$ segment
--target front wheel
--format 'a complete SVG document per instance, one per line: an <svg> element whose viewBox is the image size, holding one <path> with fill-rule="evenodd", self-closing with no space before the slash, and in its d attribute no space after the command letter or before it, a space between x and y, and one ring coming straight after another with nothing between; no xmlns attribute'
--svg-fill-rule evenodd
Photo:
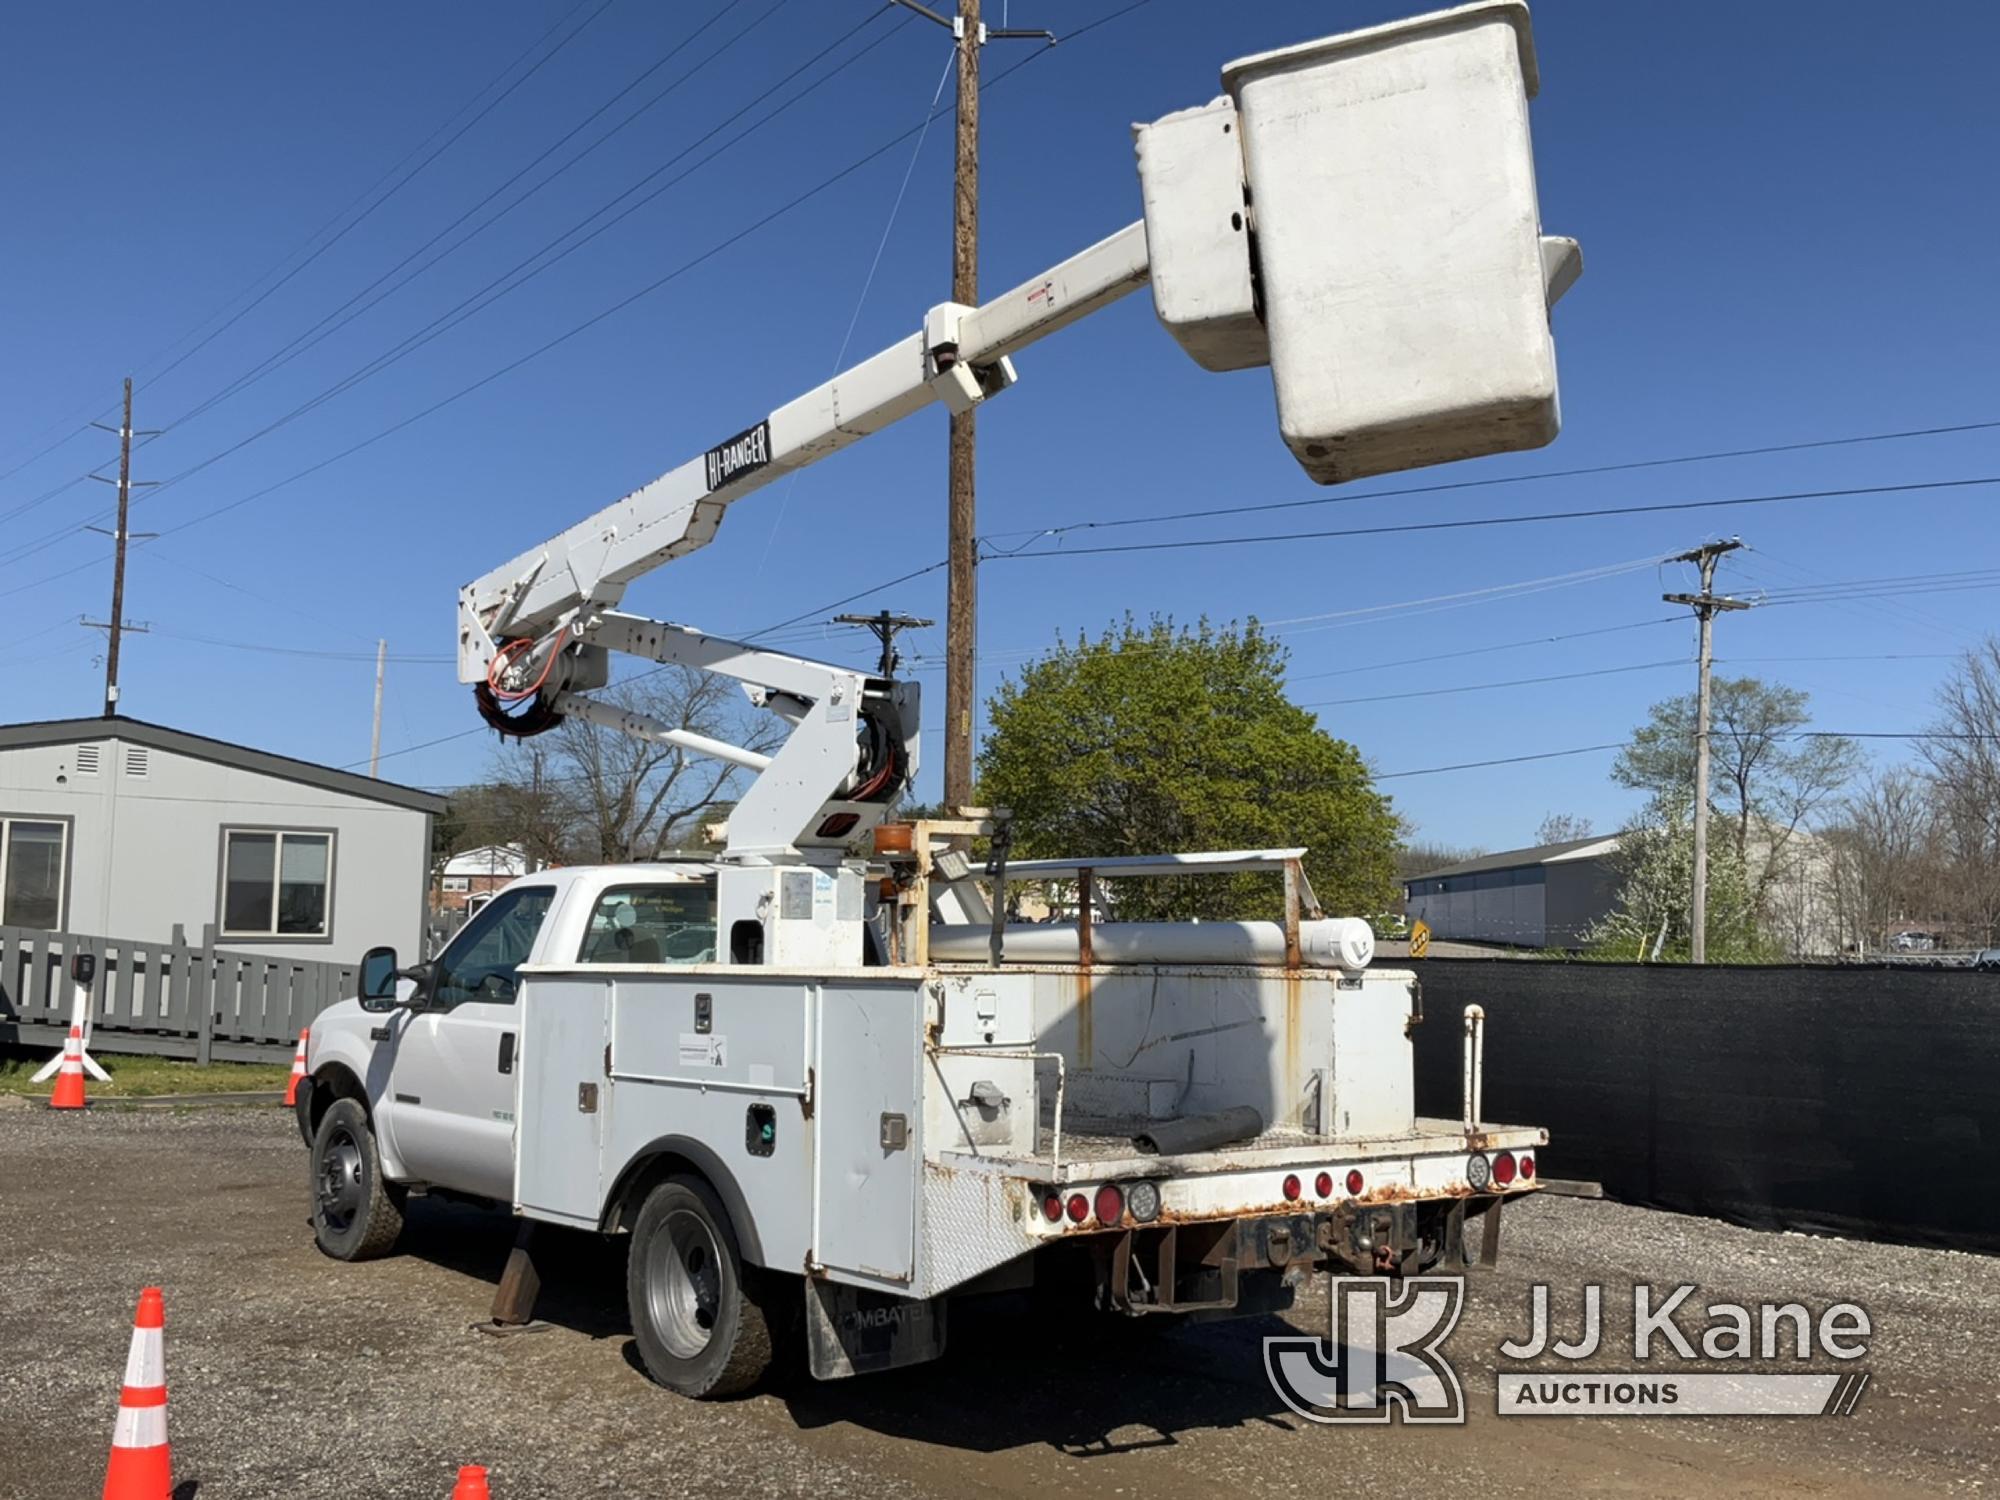
<svg viewBox="0 0 2000 1500"><path fill-rule="evenodd" d="M633 1227L628 1267L628 1303L637 1346L648 1373L661 1384L684 1395L697 1398L737 1394L754 1385L772 1363L773 1337L763 1310L745 1283L755 1272L745 1267L727 1215L706 1182L694 1176L673 1176L650 1190Z"/></svg>
<svg viewBox="0 0 2000 1500"><path fill-rule="evenodd" d="M392 1248L404 1225L400 1194L384 1179L374 1134L361 1103L345 1097L329 1105L313 1138L310 1170L313 1199L312 1221L317 1245L323 1253L338 1260L357 1261L381 1257Z"/></svg>

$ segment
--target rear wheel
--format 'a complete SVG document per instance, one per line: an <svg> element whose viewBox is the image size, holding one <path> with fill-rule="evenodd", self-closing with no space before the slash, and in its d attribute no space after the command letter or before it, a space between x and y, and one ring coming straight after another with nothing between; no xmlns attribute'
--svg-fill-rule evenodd
<svg viewBox="0 0 2000 1500"><path fill-rule="evenodd" d="M725 1396L747 1390L765 1373L772 1360L773 1332L749 1284L758 1274L745 1266L725 1211L706 1182L694 1176L674 1176L651 1189L634 1223L628 1266L628 1300L635 1339L646 1370L659 1383L689 1397Z"/></svg>
<svg viewBox="0 0 2000 1500"><path fill-rule="evenodd" d="M329 1105L315 1133L310 1158L314 1234L320 1250L337 1260L356 1261L379 1257L391 1250L403 1227L403 1193L385 1181L374 1136L366 1112L358 1101L344 1097Z"/></svg>

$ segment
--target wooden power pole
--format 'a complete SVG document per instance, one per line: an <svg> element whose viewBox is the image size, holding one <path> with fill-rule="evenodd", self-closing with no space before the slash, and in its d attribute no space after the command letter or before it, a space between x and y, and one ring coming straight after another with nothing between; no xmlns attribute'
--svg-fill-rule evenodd
<svg viewBox="0 0 2000 1500"><path fill-rule="evenodd" d="M973 803L972 721L976 686L977 597L977 545L975 492L975 413L970 410L950 416L948 458L948 590L946 636L946 748L943 801L949 810ZM959 0L957 15L956 137L954 187L952 300L970 307L978 304L979 59L982 40L980 0Z"/></svg>
<svg viewBox="0 0 2000 1500"><path fill-rule="evenodd" d="M977 544L975 490L975 417L969 411L951 415L948 452L948 592L946 630L946 700L944 802L948 809L971 804L977 625ZM1057 39L1045 29L985 27L981 18L981 0L958 0L956 17L947 17L916 0L893 0L954 32L956 43L956 125L951 300L966 306L978 305L979 53L989 39L1039 39L1051 44Z"/></svg>
<svg viewBox="0 0 2000 1500"><path fill-rule="evenodd" d="M1708 829L1709 817L1712 624L1716 612L1751 608L1749 602L1715 595L1712 589L1718 558L1743 546L1739 539L1723 542L1709 543L1671 560L1698 564L1702 586L1699 595L1672 593L1663 596L1666 602L1686 605L1695 611L1699 624L1696 756L1693 820L1693 863L1690 926L1690 958L1694 964L1706 963L1706 918L1708 875Z"/></svg>
<svg viewBox="0 0 2000 1500"><path fill-rule="evenodd" d="M126 630L145 634L146 626L129 624L124 618L124 588L129 532L130 493L135 484L131 477L132 409L133 381L126 377L123 387L123 412L120 427L115 430L120 437L120 456L115 530L109 533L114 538L114 580L110 614L107 622L83 622L107 630L106 673L104 715L108 718L117 714L121 639ZM100 423L92 423L103 430L114 431ZM92 475L104 482L110 482L106 476ZM102 534L104 528L90 527Z"/></svg>

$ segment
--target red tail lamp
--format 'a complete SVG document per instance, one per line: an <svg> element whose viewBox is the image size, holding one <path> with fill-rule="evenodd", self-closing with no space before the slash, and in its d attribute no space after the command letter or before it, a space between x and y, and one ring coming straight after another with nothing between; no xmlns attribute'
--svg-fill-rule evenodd
<svg viewBox="0 0 2000 1500"><path fill-rule="evenodd" d="M1045 1219L1052 1223L1060 1221L1064 1212L1064 1205L1059 1195L1052 1192L1043 1197L1041 1206Z"/></svg>
<svg viewBox="0 0 2000 1500"><path fill-rule="evenodd" d="M1532 1180L1535 1174L1535 1163L1532 1155L1522 1154L1519 1159L1519 1175L1524 1180Z"/></svg>
<svg viewBox="0 0 2000 1500"><path fill-rule="evenodd" d="M1118 1225L1123 1218L1125 1203L1123 1191L1116 1184L1105 1184L1097 1189L1094 1202L1095 1215L1101 1226L1110 1227Z"/></svg>
<svg viewBox="0 0 2000 1500"><path fill-rule="evenodd" d="M1090 1208L1088 1200L1080 1193L1073 1193L1067 1201L1066 1212L1069 1219L1075 1223L1081 1223L1089 1216Z"/></svg>
<svg viewBox="0 0 2000 1500"><path fill-rule="evenodd" d="M1503 1186L1509 1185L1515 1180L1517 1173L1517 1161L1512 1152L1502 1151L1496 1155L1493 1165L1493 1175L1496 1182Z"/></svg>
<svg viewBox="0 0 2000 1500"><path fill-rule="evenodd" d="M1361 1194L1365 1184L1363 1174L1357 1169L1350 1169L1346 1176L1345 1183L1347 1193L1351 1196L1357 1196Z"/></svg>
<svg viewBox="0 0 2000 1500"><path fill-rule="evenodd" d="M1288 1174L1283 1180L1282 1187L1283 1197L1290 1202L1295 1202L1300 1198L1302 1191L1301 1181L1296 1174Z"/></svg>
<svg viewBox="0 0 2000 1500"><path fill-rule="evenodd" d="M1333 1192L1333 1179L1330 1173L1326 1171L1320 1171L1316 1176L1314 1185L1316 1196L1322 1199L1331 1197Z"/></svg>

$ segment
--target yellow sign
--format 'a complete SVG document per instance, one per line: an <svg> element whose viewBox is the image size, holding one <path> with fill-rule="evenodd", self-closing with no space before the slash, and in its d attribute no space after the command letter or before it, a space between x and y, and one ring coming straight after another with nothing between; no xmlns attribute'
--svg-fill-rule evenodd
<svg viewBox="0 0 2000 1500"><path fill-rule="evenodd" d="M1413 959L1421 959L1427 955L1430 942L1431 930L1425 922L1420 919L1412 924L1409 937L1409 956Z"/></svg>

